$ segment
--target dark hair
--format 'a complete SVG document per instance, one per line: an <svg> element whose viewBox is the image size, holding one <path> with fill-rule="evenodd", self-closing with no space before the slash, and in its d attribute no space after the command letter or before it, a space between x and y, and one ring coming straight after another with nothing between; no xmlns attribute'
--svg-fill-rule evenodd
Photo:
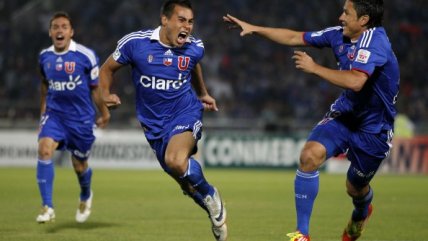
<svg viewBox="0 0 428 241"><path fill-rule="evenodd" d="M383 0L349 0L354 3L353 4L357 14L357 18L366 15L370 16L369 17L369 22L365 25L369 28L375 27L382 26L383 15L384 11Z"/></svg>
<svg viewBox="0 0 428 241"><path fill-rule="evenodd" d="M68 14L69 13L62 11L58 11L60 12L55 12L51 18L50 20L49 29L52 25L52 23L55 19L60 18L62 17L67 19L70 23L71 27L73 26L71 18Z"/></svg>
<svg viewBox="0 0 428 241"><path fill-rule="evenodd" d="M190 1L188 0L169 0L165 1L161 8L161 16L164 15L169 19L172 15L175 7L177 5L187 8L193 11L193 9Z"/></svg>

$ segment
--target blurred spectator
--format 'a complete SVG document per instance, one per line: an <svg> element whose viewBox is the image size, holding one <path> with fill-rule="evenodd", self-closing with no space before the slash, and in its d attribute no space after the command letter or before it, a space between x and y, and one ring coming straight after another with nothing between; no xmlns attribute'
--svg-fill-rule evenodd
<svg viewBox="0 0 428 241"><path fill-rule="evenodd" d="M291 59L292 49L253 37L241 39L234 34L228 33L227 27L222 21L222 16L228 13L261 25L278 26L285 26L301 30L316 30L328 25L339 25L337 13L341 11L343 0L323 1L301 0L302 1L280 0L259 1L253 0L232 0L228 1L193 1L196 12L195 32L204 40L206 53L202 65L206 74L205 78L213 96L217 99L220 111L216 113L207 113L205 119L228 118L233 120L246 118L257 123L265 122L267 129L278 131L308 129L329 107L329 103L337 97L341 90L333 86L314 80L314 76L307 75L295 70ZM0 120L8 120L15 126L24 120L36 126L38 121L38 99L37 56L42 47L48 44L50 39L46 37L46 17L58 10L65 10L73 17L76 27L75 39L83 44L94 47L102 62L113 52L117 40L126 33L137 30L142 27L147 28L157 26L160 6L162 1L138 0L70 1L38 0L0 0L0 82ZM386 14L384 22L400 64L401 70L401 89L397 104L399 112L406 114L414 123L419 131L428 121L428 76L425 72L428 67L428 63L425 59L428 52L428 10L428 1L412 0L407 1L389 0L386 4ZM114 86L115 92L120 94L123 105L117 109L111 121L112 126L124 122L136 127L133 102L134 94L129 70L123 70L116 77L130 81L117 81L121 86ZM334 66L336 62L327 51L316 51L311 54L316 61L324 65ZM315 14L310 18L304 18L309 13Z"/></svg>

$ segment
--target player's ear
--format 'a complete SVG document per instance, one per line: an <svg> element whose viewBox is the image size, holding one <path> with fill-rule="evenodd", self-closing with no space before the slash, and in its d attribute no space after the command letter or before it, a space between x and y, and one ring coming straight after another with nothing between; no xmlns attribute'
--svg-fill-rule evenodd
<svg viewBox="0 0 428 241"><path fill-rule="evenodd" d="M164 26L166 25L168 19L167 18L165 15L161 15L161 25Z"/></svg>
<svg viewBox="0 0 428 241"><path fill-rule="evenodd" d="M371 18L367 15L364 15L359 18L359 23L360 21L361 26L366 26L370 19Z"/></svg>
<svg viewBox="0 0 428 241"><path fill-rule="evenodd" d="M75 36L74 35L74 29L71 29L71 37Z"/></svg>

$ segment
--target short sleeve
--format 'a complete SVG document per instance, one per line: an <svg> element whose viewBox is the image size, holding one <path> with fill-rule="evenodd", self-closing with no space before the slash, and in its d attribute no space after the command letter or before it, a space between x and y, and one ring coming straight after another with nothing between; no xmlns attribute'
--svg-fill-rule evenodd
<svg viewBox="0 0 428 241"><path fill-rule="evenodd" d="M352 65L352 69L360 71L365 73L370 76L374 71L376 67L383 66L387 61L387 56L386 45L385 47L386 42L382 40L381 36L376 32L370 30L365 32L361 38L359 39L356 58L354 60Z"/></svg>
<svg viewBox="0 0 428 241"><path fill-rule="evenodd" d="M305 43L311 46L319 48L327 47L331 47L333 45L332 41L336 39L338 35L342 36L342 27L338 26L334 27L330 27L323 30L314 32L305 32L303 36L303 39Z"/></svg>

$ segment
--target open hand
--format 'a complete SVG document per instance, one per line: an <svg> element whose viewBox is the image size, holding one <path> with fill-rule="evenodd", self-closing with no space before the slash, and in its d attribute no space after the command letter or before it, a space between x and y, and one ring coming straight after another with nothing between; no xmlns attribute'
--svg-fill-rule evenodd
<svg viewBox="0 0 428 241"><path fill-rule="evenodd" d="M225 15L227 16L223 16L223 21L230 24L229 27L229 29L240 29L242 30L240 34L240 36L244 36L248 34L252 34L255 26L243 21L242 21L235 17L229 14Z"/></svg>
<svg viewBox="0 0 428 241"><path fill-rule="evenodd" d="M292 58L295 62L296 68L303 71L307 73L314 73L315 69L317 65L313 60L311 56L309 56L306 52L300 51L294 51L294 56L293 54Z"/></svg>

